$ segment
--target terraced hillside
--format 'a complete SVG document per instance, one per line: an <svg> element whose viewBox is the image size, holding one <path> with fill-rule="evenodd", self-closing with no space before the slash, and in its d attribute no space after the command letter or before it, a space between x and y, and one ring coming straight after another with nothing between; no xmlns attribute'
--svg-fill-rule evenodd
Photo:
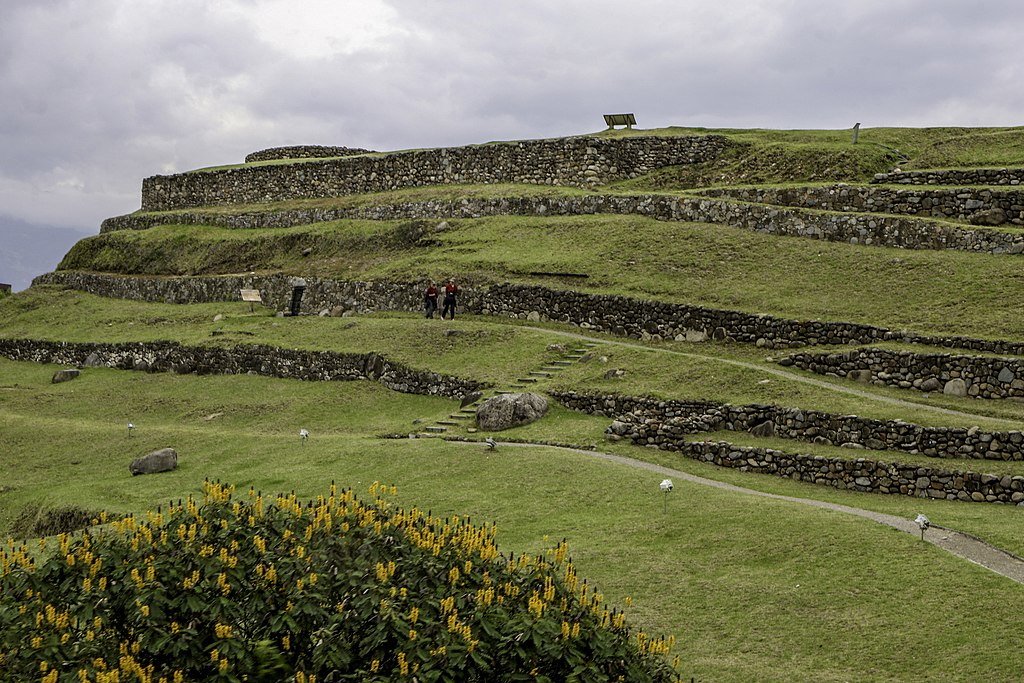
<svg viewBox="0 0 1024 683"><path fill-rule="evenodd" d="M682 675L697 680L1017 680L1024 661L1015 615L1024 602L1020 525L1024 495L1024 269L1024 129L870 129L853 145L848 132L669 129L398 153L322 148L272 150L247 163L145 180L142 211L109 219L28 290L0 301L0 417L9 461L0 490L0 522L22 538L48 533L71 510L140 511L198 490L204 477L313 496L335 478L355 488L392 480L409 505L497 521L504 548L539 553L550 538L567 537L577 563L619 605L631 595L633 621L678 635ZM549 415L529 425L495 433L479 429L475 409L493 394L539 392L551 402ZM455 320L424 319L421 296L427 282L451 279L461 287ZM130 478L126 465L144 449L172 445L180 452L179 469L159 476ZM58 367L82 367L75 381L49 384ZM241 290L259 290L262 304L242 303ZM911 520L923 512L934 525L922 531ZM666 475L676 482L671 495L657 489Z"/></svg>

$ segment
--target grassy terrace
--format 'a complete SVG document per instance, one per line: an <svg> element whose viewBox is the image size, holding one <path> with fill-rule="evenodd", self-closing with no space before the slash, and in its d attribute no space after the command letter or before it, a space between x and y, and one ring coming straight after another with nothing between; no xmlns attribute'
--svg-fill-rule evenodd
<svg viewBox="0 0 1024 683"><path fill-rule="evenodd" d="M112 232L79 242L62 262L61 268L125 273L173 275L279 271L345 279L406 278L443 278L454 272L464 281L526 282L774 315L787 318L850 321L926 333L1013 339L1020 337L1024 300L1018 296L1024 280L1018 257L952 252L902 250L775 237L719 225L663 222L637 216L600 215L567 217L496 217L448 220L448 231L430 234L430 246L402 240L407 221L341 221L284 229L242 230L189 226L158 226L148 230ZM586 273L589 278L570 283L528 275L533 271Z"/></svg>
<svg viewBox="0 0 1024 683"><path fill-rule="evenodd" d="M615 605L632 596L631 620L652 631L677 633L685 677L701 681L796 681L1017 680L1024 665L1024 640L1019 627L1024 587L909 536L858 517L679 481L666 504L657 488L659 474L554 447L486 449L431 439L379 439L382 434L406 434L457 409L457 401L392 393L374 382L312 383L247 376L194 376L91 369L73 382L50 384L55 367L0 360L0 529L23 530L47 512L70 504L86 510L141 511L200 490L204 476L307 497L321 493L332 479L363 493L373 481L396 483L402 504L496 521L503 550L534 553L567 536L575 563ZM453 273L469 284L508 280L807 319L844 320L935 334L1024 340L1021 257L883 249L761 235L713 225L665 223L627 215L577 217L452 219L426 243L408 239L408 221L344 221L278 230L230 230L201 226L166 226L83 239L67 256L61 268L150 275L280 272L350 279L443 277ZM576 345L580 328L471 316L444 323L401 312L341 318L277 318L239 303L182 306L119 301L44 286L0 299L0 337L102 342L168 340L197 345L267 344L281 347L379 353L409 366L485 381L499 389L557 357L550 344ZM598 356L539 383L538 387L786 406L932 425L1008 430L1024 427L1024 402L972 400L871 386L782 368L766 359L784 353L725 343L650 343L586 333ZM616 185L614 191L676 191L715 185L864 180L894 164L893 147L908 158L902 169L1024 165L1024 129L864 129L855 149L848 131L710 131L675 129L611 132L599 135L724 133L737 143L723 159L696 169L672 169ZM495 437L584 445L758 491L830 502L911 518L919 514L1023 556L1022 508L861 494L719 468L669 453L604 440L608 420L554 408L546 419ZM725 432L709 437L797 452L1024 475L1024 463L931 459L892 452L853 451ZM433 188L284 205L280 209L500 196L582 194L566 188L496 186ZM178 449L181 467L172 473L131 478L126 465L143 451L166 445ZM590 277L571 281L529 275L533 271L583 272ZM209 213L239 213L268 207L218 207ZM627 370L622 379L603 378L610 367ZM300 427L313 435L304 446L297 437Z"/></svg>

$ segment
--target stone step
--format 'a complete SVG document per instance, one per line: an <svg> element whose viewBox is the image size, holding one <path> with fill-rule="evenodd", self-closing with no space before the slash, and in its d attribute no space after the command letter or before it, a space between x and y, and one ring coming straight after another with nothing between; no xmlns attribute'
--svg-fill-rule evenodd
<svg viewBox="0 0 1024 683"><path fill-rule="evenodd" d="M551 372L541 371L530 371L528 374L533 377L546 378L551 376Z"/></svg>
<svg viewBox="0 0 1024 683"><path fill-rule="evenodd" d="M440 420L436 421L437 426L438 425L451 426L456 426L460 423L450 420Z"/></svg>
<svg viewBox="0 0 1024 683"><path fill-rule="evenodd" d="M468 420L473 418L470 415L460 414L452 414L448 416L449 419L460 420Z"/></svg>
<svg viewBox="0 0 1024 683"><path fill-rule="evenodd" d="M573 363L569 361L563 360L556 360L551 363L551 365L559 366L564 367L572 365Z"/></svg>
<svg viewBox="0 0 1024 683"><path fill-rule="evenodd" d="M561 371L565 368L562 366L547 366L542 368L542 371L548 372L552 372Z"/></svg>
<svg viewBox="0 0 1024 683"><path fill-rule="evenodd" d="M582 354L566 354L565 353L564 358L572 360L579 360L583 358L585 356Z"/></svg>
<svg viewBox="0 0 1024 683"><path fill-rule="evenodd" d="M595 342L588 342L583 345L591 349L600 346L600 344Z"/></svg>
<svg viewBox="0 0 1024 683"><path fill-rule="evenodd" d="M472 408L462 408L461 411L463 413L474 415L476 414L476 409Z"/></svg>
<svg viewBox="0 0 1024 683"><path fill-rule="evenodd" d="M517 378L516 382L523 383L535 383L539 380L535 377L527 377L525 378Z"/></svg>
<svg viewBox="0 0 1024 683"><path fill-rule="evenodd" d="M427 426L424 431L431 433L443 433L447 431L447 427L437 426Z"/></svg>

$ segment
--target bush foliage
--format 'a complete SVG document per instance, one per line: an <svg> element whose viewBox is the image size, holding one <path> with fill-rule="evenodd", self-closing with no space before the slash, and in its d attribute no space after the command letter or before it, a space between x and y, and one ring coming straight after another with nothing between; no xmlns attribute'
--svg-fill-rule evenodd
<svg viewBox="0 0 1024 683"><path fill-rule="evenodd" d="M677 681L678 656L672 667L665 661L674 641L632 631L620 610L607 608L602 597L577 576L563 541L538 557L501 555L495 546L496 527L398 507L388 498L396 492L376 483L370 488L371 502L360 501L349 488L303 503L292 494L270 498L252 490L236 499L233 487L206 481L202 502L190 498L138 518L129 516L77 534L40 540L40 552L12 541L0 553L0 680L11 681L378 681Z"/></svg>

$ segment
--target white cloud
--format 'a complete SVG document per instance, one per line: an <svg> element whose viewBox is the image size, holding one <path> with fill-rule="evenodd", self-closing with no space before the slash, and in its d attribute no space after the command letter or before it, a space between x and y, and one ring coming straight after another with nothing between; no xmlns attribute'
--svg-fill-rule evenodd
<svg viewBox="0 0 1024 683"><path fill-rule="evenodd" d="M384 150L584 133L602 129L601 113L633 110L642 127L676 125L795 128L919 125L1011 125L1024 109L1020 62L1012 52L1024 23L1024 6L1014 0L864 0L842 3L813 0L751 0L742 3L705 0L492 0L486 3L457 0L0 0L0 211L27 221L95 229L101 218L137 209L141 181L147 175L240 161L248 151L284 144L338 144Z"/></svg>
<svg viewBox="0 0 1024 683"><path fill-rule="evenodd" d="M398 24L399 16L395 10L379 0L233 0L226 5L234 16L242 17L253 25L257 39L271 46L282 54L306 60L323 58L378 48L403 35L406 31Z"/></svg>

